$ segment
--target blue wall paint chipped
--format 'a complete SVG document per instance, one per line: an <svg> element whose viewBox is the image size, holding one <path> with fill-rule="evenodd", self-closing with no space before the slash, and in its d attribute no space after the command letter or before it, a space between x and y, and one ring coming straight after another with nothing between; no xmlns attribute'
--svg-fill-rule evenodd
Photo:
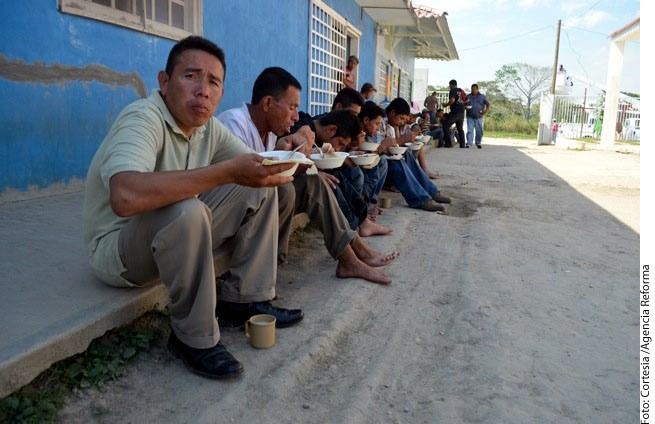
<svg viewBox="0 0 655 424"><path fill-rule="evenodd" d="M142 95L133 85L110 83L118 75L135 74L147 93L158 87L156 75L164 66L173 41L98 21L59 12L55 0L32 0L17 2L0 2L0 16L4 17L0 33L0 60L5 64L20 65L29 70L18 80L0 72L0 126L3 136L0 140L0 194L8 189L25 190L31 186L45 187L56 182L67 182L72 178L84 178L93 155L121 109ZM252 85L257 75L267 66L280 66L290 71L303 85L302 109L307 109L308 63L309 1L267 0L245 0L232 2L203 1L203 35L214 41L225 50L227 62L226 92L218 112L250 100ZM367 14L362 15L354 0L334 0L324 2L361 31L359 83L375 80L375 24ZM71 78L66 70L75 69L85 70L93 66L100 67L103 78L82 81ZM43 77L44 70L51 71L59 66L60 79L54 82Z"/></svg>

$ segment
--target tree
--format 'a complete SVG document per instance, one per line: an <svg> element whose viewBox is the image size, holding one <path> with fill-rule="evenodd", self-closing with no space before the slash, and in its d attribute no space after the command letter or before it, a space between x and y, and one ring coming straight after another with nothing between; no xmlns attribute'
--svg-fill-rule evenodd
<svg viewBox="0 0 655 424"><path fill-rule="evenodd" d="M504 92L508 99L516 101L520 105L525 119L529 121L531 117L533 103L539 99L541 92L546 90L551 79L551 69L547 67L540 67L523 63L515 63L508 65L504 65L495 73L496 83Z"/></svg>

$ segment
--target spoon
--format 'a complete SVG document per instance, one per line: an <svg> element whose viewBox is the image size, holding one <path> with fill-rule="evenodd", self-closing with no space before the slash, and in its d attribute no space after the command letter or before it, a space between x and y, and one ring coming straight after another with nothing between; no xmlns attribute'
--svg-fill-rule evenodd
<svg viewBox="0 0 655 424"><path fill-rule="evenodd" d="M302 143L288 153L287 158L286 156L285 160L291 159L296 152L306 144L306 141L303 141Z"/></svg>

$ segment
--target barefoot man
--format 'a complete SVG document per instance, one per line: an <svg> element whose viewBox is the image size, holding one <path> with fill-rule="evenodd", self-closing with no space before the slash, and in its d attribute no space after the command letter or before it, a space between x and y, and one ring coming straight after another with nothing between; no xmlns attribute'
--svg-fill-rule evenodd
<svg viewBox="0 0 655 424"><path fill-rule="evenodd" d="M368 246L351 227L340 209L332 188L335 184L334 177L324 174L306 175L306 169L300 167L292 183L277 186L280 212L279 260L285 260L293 215L297 213L306 212L323 234L326 246L331 256L338 261L336 275L341 278L360 278L380 284L390 284L392 279L378 268L389 264L398 256L396 252L386 255L380 253ZM269 150L288 150L299 145L304 141L309 141L301 150L307 155L313 145L311 134L299 133L279 139L279 137L287 133L298 119L301 86L295 77L282 68L273 67L265 69L254 82L251 103L245 103L242 107L228 110L219 115L219 120L234 134L252 149L258 152Z"/></svg>

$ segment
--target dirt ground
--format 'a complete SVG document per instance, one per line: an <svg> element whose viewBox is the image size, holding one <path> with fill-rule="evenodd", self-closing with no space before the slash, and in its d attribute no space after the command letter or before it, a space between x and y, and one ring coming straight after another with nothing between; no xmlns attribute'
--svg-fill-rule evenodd
<svg viewBox="0 0 655 424"><path fill-rule="evenodd" d="M448 216L408 209L398 193L392 193L393 205L378 220L394 228L393 235L366 239L379 251L400 251L401 257L387 268L394 282L386 288L359 280L336 279L334 266L317 231L299 233L291 249L290 263L279 270L279 305L304 308L305 318L301 325L277 331L277 344L269 350L254 350L238 329L222 329L223 343L244 364L246 371L237 381L217 382L191 374L161 346L140 358L125 377L100 390L87 390L72 398L62 414L62 423L142 423L146 422L209 423L622 423L637 420L638 307L640 166L638 153L563 150L530 142L488 139L482 149L432 149L427 160L442 176L436 183L453 201Z"/></svg>

